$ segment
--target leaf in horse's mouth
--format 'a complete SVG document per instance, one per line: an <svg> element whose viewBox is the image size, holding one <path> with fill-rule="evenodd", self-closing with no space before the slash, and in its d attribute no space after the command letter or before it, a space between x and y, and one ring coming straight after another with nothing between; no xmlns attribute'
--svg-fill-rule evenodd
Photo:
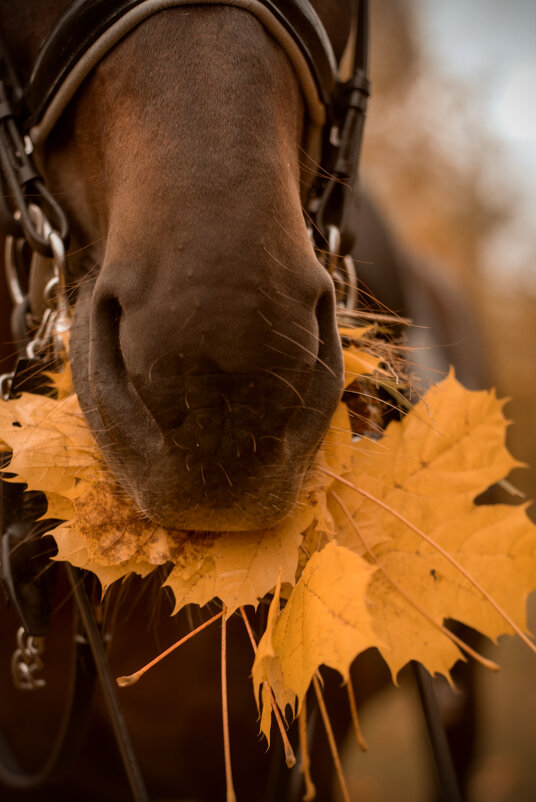
<svg viewBox="0 0 536 802"><path fill-rule="evenodd" d="M451 373L441 384L434 386L403 420L390 423L381 439L356 438L352 432L351 409L341 402L293 514L273 528L253 532L209 533L200 538L159 527L140 514L116 483L99 454L74 395L54 399L26 394L0 405L0 437L13 455L9 469L31 489L45 492L49 505L47 516L65 519L52 533L58 545L58 558L96 573L104 589L132 571L144 576L163 563L174 563L166 582L176 596L175 612L188 603L203 605L217 596L223 604L226 617L275 590L266 631L260 642L253 669L256 694L267 682L280 708L301 709L309 684L322 663L337 669L346 679L355 656L373 645L379 649L395 677L408 660L419 660L432 673L448 674L464 650L489 665L443 625L446 619L461 621L491 638L514 631L536 650L524 634L526 597L536 586L536 529L526 515L525 506L475 505L473 499L517 465L504 446L506 422L494 393L465 391ZM378 357L355 346L369 329L344 329L347 384L372 371L371 386L380 384L386 375ZM261 720L262 731L269 738L272 715L266 705ZM262 691L263 702L269 705L270 693Z"/></svg>
<svg viewBox="0 0 536 802"><path fill-rule="evenodd" d="M105 592L109 585L133 572L145 576L159 565L172 562L173 568L165 582L175 594L175 612L190 603L204 604L217 596L226 607L228 617L242 605L255 604L274 588L280 568L283 582L292 587L303 567L303 535L310 546L312 537L318 543L321 505L325 506L325 481L313 471L293 512L278 525L261 531L194 533L167 529L147 519L137 508L109 471L87 427L76 397L70 390L70 372L68 368L53 378L58 394L58 400L28 393L1 405L0 434L14 453L9 468L32 489L44 491L48 501L47 517L65 520L52 532L58 547L57 559L91 571L97 575ZM348 385L357 376L381 369L379 358L352 345L345 350ZM345 467L352 436L333 427L325 442L328 463L340 471ZM371 327L351 330L356 341L370 331Z"/></svg>

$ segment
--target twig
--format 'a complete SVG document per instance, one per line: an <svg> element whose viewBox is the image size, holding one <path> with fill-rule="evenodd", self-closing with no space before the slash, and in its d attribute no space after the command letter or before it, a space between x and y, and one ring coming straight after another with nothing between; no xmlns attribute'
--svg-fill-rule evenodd
<svg viewBox="0 0 536 802"><path fill-rule="evenodd" d="M298 718L299 738L301 757L301 762L300 771L304 776L305 788L305 792L302 798L303 802L312 802L316 796L316 789L311 777L311 766L308 748L307 737L307 721L306 698L304 698Z"/></svg>
<svg viewBox="0 0 536 802"><path fill-rule="evenodd" d="M352 720L354 731L358 745L363 752L367 751L368 747L362 733L359 721L355 696L351 678L349 676L346 686Z"/></svg>

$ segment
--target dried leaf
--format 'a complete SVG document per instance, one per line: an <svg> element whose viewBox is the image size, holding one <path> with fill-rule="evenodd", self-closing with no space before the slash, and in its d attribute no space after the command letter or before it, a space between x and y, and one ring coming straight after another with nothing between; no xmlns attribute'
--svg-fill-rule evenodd
<svg viewBox="0 0 536 802"><path fill-rule="evenodd" d="M368 646L378 646L394 676L410 660L420 660L431 673L448 673L462 654L442 627L446 619L456 619L493 638L513 630L479 590L446 557L413 530L421 529L479 582L520 629L525 629L526 595L536 587L536 529L526 516L525 506L476 506L473 499L518 464L506 451L503 406L492 393L466 391L452 375L431 390L402 422L390 424L382 440L354 442L349 469L345 450L349 447L342 430L331 433L331 451L319 456L318 469L340 463L339 476L355 488L334 479L330 466L326 493L338 543L331 542L309 560L283 611L279 613L279 599L274 597L268 627L260 643L253 674L256 696L261 682L268 679L280 707L300 705L314 672L323 664L337 668L344 678L353 659ZM267 729L268 710L263 710L263 732Z"/></svg>
<svg viewBox="0 0 536 802"><path fill-rule="evenodd" d="M70 524L63 524L52 531L58 548L58 554L54 559L58 561L66 561L76 567L90 571L96 575L101 583L103 596L107 589L113 582L123 579L131 573L136 573L143 577L152 572L156 566L138 561L134 558L128 561L108 566L92 560L89 556L84 538Z"/></svg>
<svg viewBox="0 0 536 802"><path fill-rule="evenodd" d="M403 421L390 424L382 440L357 442L352 458L354 483L425 532L483 584L503 609L524 629L526 596L536 585L536 535L523 507L501 506L474 506L473 499L517 465L504 445L506 424L502 412L502 405L492 393L466 391L451 374L441 385L434 387ZM344 537L345 545L382 568L438 625L448 618L459 620L493 638L512 629L458 570L393 514L340 483L335 491L348 507L360 533ZM459 651L397 591L390 580L380 570L371 581L369 597L376 635L387 644L381 650L394 675L411 659L421 660L430 671L447 675ZM327 500L337 529L348 521L335 500Z"/></svg>
<svg viewBox="0 0 536 802"><path fill-rule="evenodd" d="M282 573L282 581L294 584L298 561L298 551L304 531L313 521L313 513L310 508L299 506L295 513L275 527L261 531L224 533L209 533L197 536L185 544L183 552L171 573L166 583L174 592L177 611L188 602L203 605L215 597L220 598L227 610L227 616L243 605L257 605L258 601L275 587L279 569Z"/></svg>
<svg viewBox="0 0 536 802"><path fill-rule="evenodd" d="M257 700L262 681L268 681L281 710L299 708L312 677L322 663L334 667L346 678L353 659L367 647L378 646L395 676L409 659L419 660L432 672L448 673L461 652L443 630L444 619L457 619L493 638L512 630L497 610L451 560L455 561L489 591L517 627L524 629L526 595L536 587L536 531L522 506L475 506L474 498L518 465L504 447L506 422L494 393L473 393L462 388L452 374L427 394L402 422L390 424L381 440L355 439L345 404L338 408L295 512L276 527L258 532L189 533L163 529L144 518L116 484L98 452L74 395L57 400L28 394L0 405L0 439L14 454L8 469L31 488L45 491L49 504L47 515L67 520L54 531L61 559L96 573L104 588L132 572L145 576L163 562L175 564L166 582L175 594L176 610L191 602L202 605L217 596L230 614L242 605L253 604L275 588L266 631L260 642L253 672ZM349 331L352 343L344 352L347 385L358 375L378 370L379 360L352 344L370 328ZM271 714L264 692L261 731L269 738ZM68 390L64 381L58 389L62 396ZM433 541L450 556L440 554Z"/></svg>
<svg viewBox="0 0 536 802"><path fill-rule="evenodd" d="M257 696L261 682L267 680L282 711L289 702L289 692L297 701L299 707L316 670L322 664L330 666L347 678L350 665L357 655L369 647L379 645L380 641L373 628L366 600L367 587L375 569L359 556L330 542L322 551L312 556L282 612L278 615L273 607L266 631L259 644L253 670L254 689Z"/></svg>
<svg viewBox="0 0 536 802"><path fill-rule="evenodd" d="M294 513L276 527L262 531L235 533L190 533L164 529L143 517L115 481L101 457L89 432L75 396L59 400L24 393L21 397L0 405L0 435L14 452L9 469L16 474L13 481L25 481L29 488L44 491L48 501L47 517L66 519L68 523L52 531L58 546L57 558L94 572L99 577L104 589L113 582L132 572L145 575L162 563L171 562L175 565L167 581L175 594L177 611L186 604L194 602L202 605L218 596L227 607L229 615L241 605L256 604L276 583L279 567L283 572L283 581L294 585L298 564L299 548L304 531L310 527L314 514L304 497Z"/></svg>

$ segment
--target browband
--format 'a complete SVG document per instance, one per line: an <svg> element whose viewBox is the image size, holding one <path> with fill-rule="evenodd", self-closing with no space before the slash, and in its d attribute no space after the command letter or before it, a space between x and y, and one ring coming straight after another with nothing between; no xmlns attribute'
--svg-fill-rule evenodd
<svg viewBox="0 0 536 802"><path fill-rule="evenodd" d="M27 114L24 125L36 145L47 138L80 85L109 50L131 31L149 17L160 11L179 6L196 5L223 5L241 8L253 14L284 49L298 77L306 103L310 122L306 150L313 153L318 150L323 125L337 78L337 67L331 44L320 19L307 0L193 0L74 0L60 16L55 26L42 45L33 68L25 93L25 103Z"/></svg>

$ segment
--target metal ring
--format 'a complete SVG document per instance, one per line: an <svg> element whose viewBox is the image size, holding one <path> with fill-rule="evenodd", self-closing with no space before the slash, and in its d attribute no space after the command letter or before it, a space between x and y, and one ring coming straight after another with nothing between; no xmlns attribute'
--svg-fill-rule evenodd
<svg viewBox="0 0 536 802"><path fill-rule="evenodd" d="M56 267L60 275L65 274L66 260L65 247L62 239L58 232L52 229L51 228L48 238L52 250L54 266Z"/></svg>
<svg viewBox="0 0 536 802"><path fill-rule="evenodd" d="M29 359L36 359L42 346L41 340L33 339L28 344L26 348L26 354Z"/></svg>
<svg viewBox="0 0 536 802"><path fill-rule="evenodd" d="M57 302L57 298L60 287L60 277L56 275L49 280L45 286L43 293L43 298L47 306L50 307L55 306Z"/></svg>
<svg viewBox="0 0 536 802"><path fill-rule="evenodd" d="M9 400L11 396L11 389L12 383L14 376L14 371L9 373L5 373L0 375L0 394L1 398L5 401Z"/></svg>
<svg viewBox="0 0 536 802"><path fill-rule="evenodd" d="M340 254L341 240L341 234L339 228L334 225L328 225L327 227L328 237L327 235L328 243L328 258L327 268L332 276L337 267Z"/></svg>

